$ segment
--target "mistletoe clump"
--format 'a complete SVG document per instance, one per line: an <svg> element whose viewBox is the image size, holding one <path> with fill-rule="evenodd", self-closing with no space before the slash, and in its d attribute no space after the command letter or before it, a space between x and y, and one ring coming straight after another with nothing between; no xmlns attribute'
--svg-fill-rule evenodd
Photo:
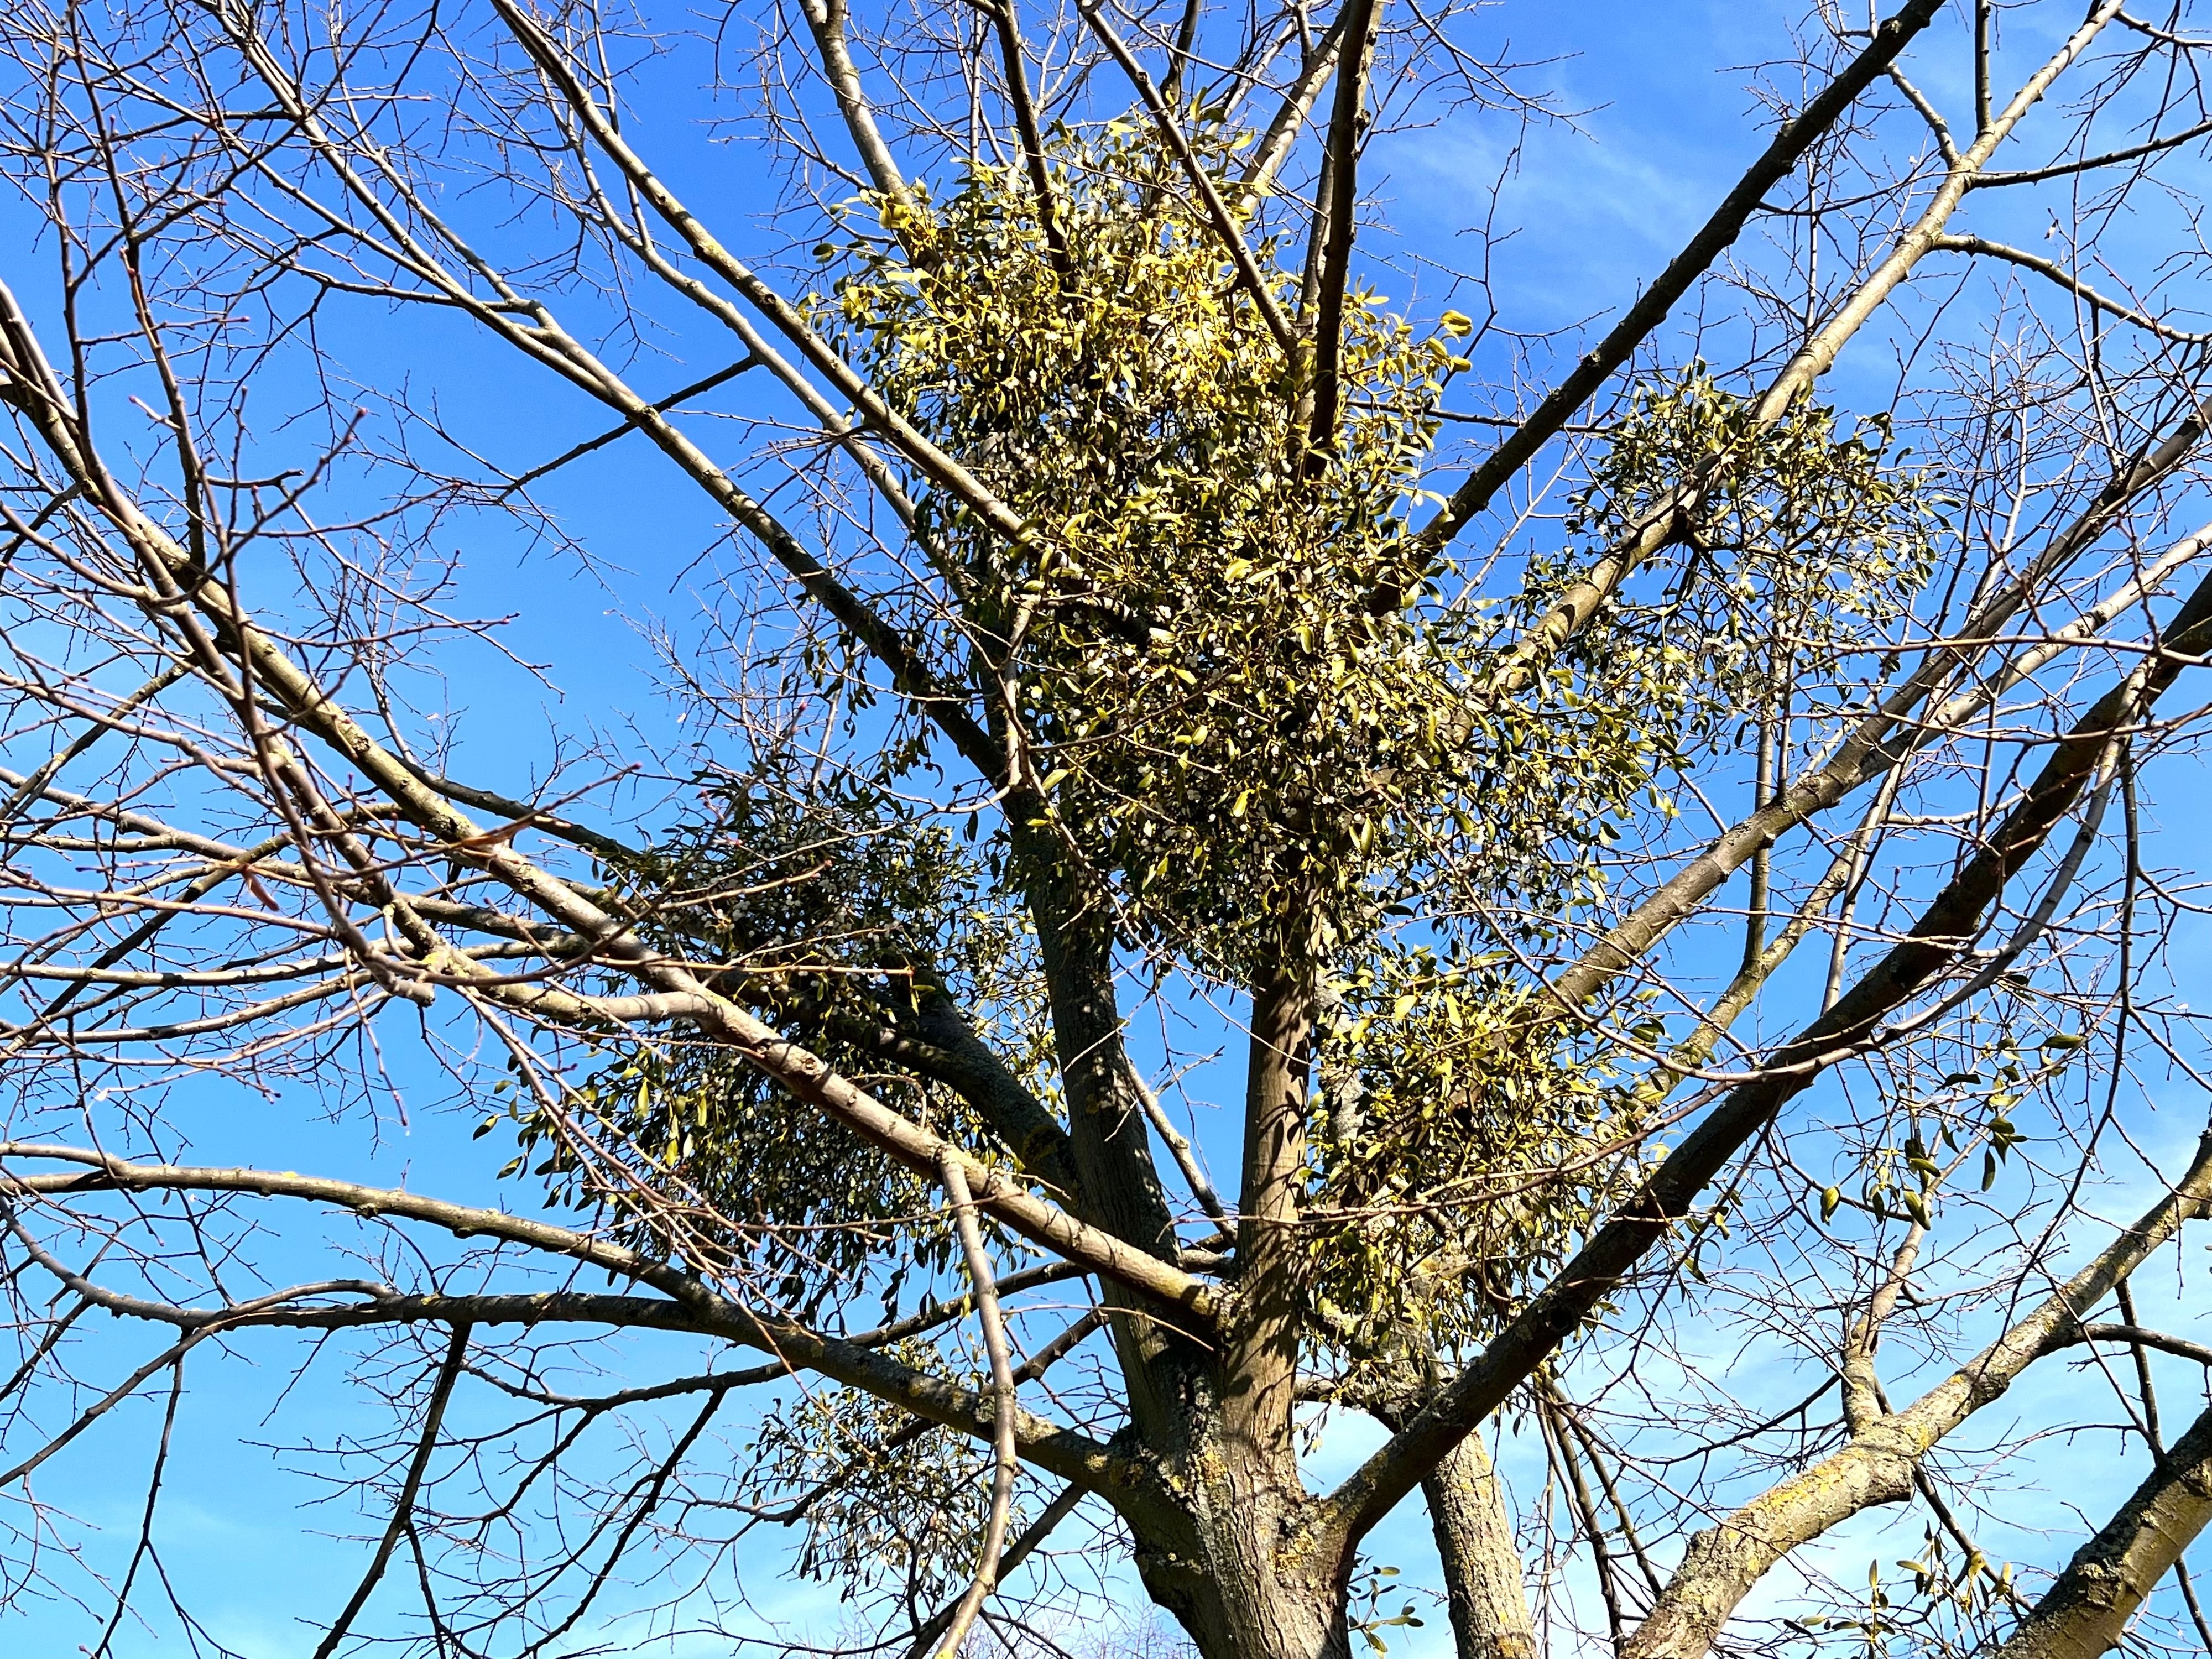
<svg viewBox="0 0 2212 1659"><path fill-rule="evenodd" d="M894 244L862 239L836 252L850 267L835 286L834 315L854 356L899 410L1021 515L1030 533L1010 547L947 493L924 495L920 532L940 566L956 570L977 620L978 678L1001 689L999 722L1021 733L1046 832L1112 880L1131 935L1186 948L1232 980L1280 943L1252 926L1290 896L1318 917L1317 949L1358 936L1376 908L1379 872L1412 867L1426 853L1457 743L1446 719L1472 666L1463 632L1377 596L1419 587L1405 517L1435 433L1434 401L1459 361L1443 337L1424 338L1369 292L1352 296L1344 355L1345 422L1325 454L1301 422L1303 359L1285 356L1149 131L1118 123L1090 137L1062 131L1051 144L1052 226L1018 170L975 166ZM1265 240L1254 250L1279 307L1295 309L1295 281ZM1237 141L1218 128L1200 133L1203 153L1218 163Z"/></svg>

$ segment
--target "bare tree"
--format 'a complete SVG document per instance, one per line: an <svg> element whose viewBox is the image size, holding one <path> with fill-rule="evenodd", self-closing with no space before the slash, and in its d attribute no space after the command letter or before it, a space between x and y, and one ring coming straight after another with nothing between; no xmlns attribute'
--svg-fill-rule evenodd
<svg viewBox="0 0 2212 1659"><path fill-rule="evenodd" d="M865 16L833 0L682 16L505 0L347 12L274 0L121 0L8 14L5 157L38 238L0 287L8 1112L0 1189L17 1363L4 1382L9 1594L84 1597L103 1656L131 1620L217 1646L161 1563L161 1497L188 1371L264 1352L348 1376L392 1428L310 1455L373 1518L312 1651L580 1654L633 1631L736 1630L738 1550L759 1526L797 1529L796 1566L858 1601L866 1650L1041 1649L1087 1583L1054 1534L1079 1516L1208 1659L1316 1659L1393 1621L1362 1545L1418 1489L1432 1522L1461 1654L1854 1648L2084 1655L2131 1639L2212 1644L2183 1559L2205 1520L2206 1422L2166 1438L2156 1381L2212 1360L2130 1288L2212 1206L2212 1136L2175 1157L2149 1107L2203 1084L2194 1015L2167 995L2166 942L2200 908L2191 873L2160 865L2147 782L2193 740L2190 672L2212 647L2195 161L2212 130L2186 12L1907 0L1889 17L1824 7L1759 70L1739 178L1677 255L1586 331L1547 335L1381 213L1382 168L1436 122L1522 137L1562 118L1506 46L1510 9L915 6ZM555 729L538 764L454 740L443 702L508 636L467 614L455 539L520 532L651 628L676 727ZM192 1160L208 1093L378 1124L424 1075L499 1148L465 1193ZM127 1569L90 1589L40 1469L144 1390L168 1401ZM2142 1482L2057 1575L1985 1553L2000 1482L2116 1433ZM613 453L708 526L675 582L586 528L569 486ZM1218 1182L1179 1102L1224 1037L1243 1057L1239 1168ZM1816 1548L1909 1504L1928 1547L1863 1590L1825 1577ZM1380 1424L1380 1448L1328 1490L1311 1479L1313 1437L1347 1412ZM2095 1372L2054 1421L1988 1409L2033 1367ZM507 453L578 398L599 411L547 457Z"/></svg>

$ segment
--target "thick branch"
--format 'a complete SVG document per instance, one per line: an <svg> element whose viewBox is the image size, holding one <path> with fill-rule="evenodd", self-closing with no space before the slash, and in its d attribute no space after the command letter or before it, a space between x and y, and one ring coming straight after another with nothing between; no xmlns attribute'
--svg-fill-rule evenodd
<svg viewBox="0 0 2212 1659"><path fill-rule="evenodd" d="M1287 1453L1291 1444L1297 1357L1305 1301L1302 1284L1308 1250L1297 1226L1307 1172L1304 1138L1316 1000L1309 955L1292 943L1284 966L1253 989L1245 1105L1243 1177L1237 1230L1237 1256L1243 1290L1228 1329L1227 1374L1238 1380L1222 1407L1227 1431L1259 1457ZM1295 1465L1278 1473L1295 1482Z"/></svg>
<svg viewBox="0 0 2212 1659"><path fill-rule="evenodd" d="M2166 653L2112 689L2059 740L2021 802L1872 972L1772 1058L1759 1078L1737 1086L1669 1155L1632 1198L1433 1403L1349 1478L1329 1500L1348 1547L1386 1514L1452 1446L1474 1430L1621 1284L1644 1255L1689 1213L1698 1195L1753 1137L1838 1057L1881 1042L1882 1021L1946 972L1974 937L1984 913L2069 812L2106 755L2116 729L2139 718L2181 672L2187 653L2212 643L2212 580L2200 585L2172 623Z"/></svg>
<svg viewBox="0 0 2212 1659"><path fill-rule="evenodd" d="M1534 1659L1537 1651L1519 1551L1504 1486L1479 1435L1469 1435L1423 1479L1422 1486L1440 1559L1458 1659Z"/></svg>
<svg viewBox="0 0 2212 1659"><path fill-rule="evenodd" d="M994 27L1000 42L1008 101L1013 113L1042 230L1051 261L1063 280L1073 275L1073 264L1060 222L1055 196L1043 145L1043 139L1030 85L1025 54L1020 33L1015 0L1001 0L994 14Z"/></svg>
<svg viewBox="0 0 2212 1659"><path fill-rule="evenodd" d="M1351 7L1343 8L1319 41L1255 149L1255 153L1240 183L1239 214L1249 215L1272 187L1275 176L1296 144L1296 141L1335 64L1351 16Z"/></svg>
<svg viewBox="0 0 2212 1659"><path fill-rule="evenodd" d="M2159 1581L2179 1562L2185 1549L2212 1520L2212 1409L2206 1410L2091 1541L2084 1546L1993 1659L2094 1659L2118 1646L2129 1624Z"/></svg>
<svg viewBox="0 0 2212 1659"><path fill-rule="evenodd" d="M1347 30L1327 141L1327 168L1331 183L1325 202L1316 207L1327 216L1312 319L1310 426L1305 439L1308 469L1316 469L1335 453L1341 401L1341 368L1346 302L1356 228L1358 164L1366 131L1368 86L1382 0L1346 0Z"/></svg>
<svg viewBox="0 0 2212 1659"><path fill-rule="evenodd" d="M845 0L800 0L800 9L815 39L822 71L835 97L848 131L877 191L884 199L895 233L902 232L919 217L915 203L878 127L850 54L846 24L848 13Z"/></svg>
<svg viewBox="0 0 2212 1659"><path fill-rule="evenodd" d="M1807 151L1887 70L1942 9L1942 0L1910 0L1875 31L1872 41L1795 118L1786 124L1698 232L1607 335L1455 491L1419 538L1426 549L1440 550L1485 509L1498 489L1550 441L1669 314L1673 307L1736 239L1768 191L1792 173Z"/></svg>

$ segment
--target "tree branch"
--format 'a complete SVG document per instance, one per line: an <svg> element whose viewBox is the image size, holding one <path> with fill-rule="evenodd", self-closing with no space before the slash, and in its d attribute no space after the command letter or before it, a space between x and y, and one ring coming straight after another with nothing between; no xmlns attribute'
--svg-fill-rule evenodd
<svg viewBox="0 0 2212 1659"><path fill-rule="evenodd" d="M1961 690L1922 719L1905 723L1967 651L1999 636L2035 587L2098 535L2126 499L2165 479L2203 434L2202 416L2194 412L2163 445L2106 487L2089 508L2055 538L2023 577L1966 620L1952 650L1932 647L1912 676L1842 741L1826 763L1794 780L1776 799L1730 827L1636 905L1552 983L1551 994L1562 1011L1577 1011L1695 910L1737 870L1790 830L1845 799L1876 777L1889 775L1925 743L1951 732L2039 671L2064 650L2089 641L2118 617L2158 592L2166 579L2212 550L2212 524L2184 538L2076 617L2011 659L1999 672Z"/></svg>
<svg viewBox="0 0 2212 1659"><path fill-rule="evenodd" d="M1974 234L1945 234L1936 239L1931 246L1934 250L1993 258L2037 273L2077 296L2094 312L2102 311L2162 338L2179 343L2198 344L2212 338L2212 333L2179 330L2104 295L2054 260Z"/></svg>
<svg viewBox="0 0 2212 1659"><path fill-rule="evenodd" d="M1671 1152L1634 1195L1433 1402L1340 1486L1328 1500L1333 1524L1348 1548L1396 1504L1450 1446L1480 1424L1621 1284L1643 1256L1689 1213L1698 1196L1787 1102L1803 1091L1835 1059L1881 1041L1881 1021L1946 971L1972 937L1983 914L2069 813L2106 755L2115 729L2140 718L2180 672L2188 653L2212 642L2212 579L2201 584L2173 621L2166 653L2115 685L2058 741L2021 802L1878 965L1832 1008L1773 1054L1759 1077L1736 1086Z"/></svg>
<svg viewBox="0 0 2212 1659"><path fill-rule="evenodd" d="M350 1282L303 1287L220 1310L189 1310L99 1291L102 1303L116 1311L182 1328L189 1342L235 1326L333 1330L385 1323L523 1324L583 1322L683 1331L743 1344L775 1357L781 1372L807 1369L896 1405L916 1417L988 1441L994 1413L984 1396L889 1358L870 1345L886 1342L897 1326L854 1339L827 1337L781 1314L759 1311L726 1297L681 1270L572 1230L411 1193L289 1172L145 1164L69 1146L0 1142L0 1160L42 1158L82 1166L85 1176L4 1176L7 1190L53 1199L110 1191L179 1190L298 1198L364 1215L423 1221L461 1237L491 1237L596 1266L660 1290L670 1302L568 1291L532 1295L408 1296ZM1152 1475L1145 1466L1073 1431L1018 1410L1014 1416L1021 1455L1038 1467L1125 1504L1149 1502ZM305 1296L348 1291L367 1297L358 1304L306 1308L283 1306Z"/></svg>
<svg viewBox="0 0 2212 1659"><path fill-rule="evenodd" d="M1275 176L1293 149L1299 133L1337 61L1351 17L1352 7L1343 6L1318 43L1255 149L1254 155L1240 182L1239 216L1251 214L1272 187Z"/></svg>
<svg viewBox="0 0 2212 1659"><path fill-rule="evenodd" d="M2208 1408L2069 1564L2009 1638L1994 1652L1993 1659L2094 1659L2119 1645L2127 1626L2160 1578L2181 1561L2184 1552L2212 1518L2212 1408Z"/></svg>
<svg viewBox="0 0 2212 1659"><path fill-rule="evenodd" d="M684 242L699 261L726 282L796 347L807 362L860 410L866 425L890 438L917 467L971 508L996 533L1014 545L1028 539L1028 526L955 459L939 449L894 410L815 331L803 313L727 249L683 203L615 127L544 27L516 0L490 0L503 22L567 101L574 118L648 205Z"/></svg>
<svg viewBox="0 0 2212 1659"><path fill-rule="evenodd" d="M798 1097L933 1180L950 1143L895 1112L651 946L570 884L545 871L459 811L343 710L290 655L236 610L226 587L197 578L188 556L110 477L72 429L73 416L5 285L0 285L0 329L13 357L7 364L52 449L97 495L107 516L145 567L189 597L266 692L278 699L295 720L360 769L407 818L437 837L448 855L486 871L550 919L594 944L599 960L632 973L658 992L654 1012L677 1016L727 1044ZM1017 1231L1154 1297L1201 1333L1219 1309L1219 1293L1163 1260L1047 1203L1008 1175L954 1148L983 1207ZM538 985L491 981L486 969L425 931L410 937L424 968L514 1006L562 1010L587 1021L594 1017L591 1000Z"/></svg>
<svg viewBox="0 0 2212 1659"><path fill-rule="evenodd" d="M446 1356L437 1373L415 1453L411 1457L389 1522L358 1586L315 1650L313 1659L331 1659L381 1578L401 1535L410 1523L414 1505L429 1462L435 1450L447 1403L461 1369L471 1334L467 1324L454 1325Z"/></svg>
<svg viewBox="0 0 2212 1659"><path fill-rule="evenodd" d="M2055 178L2070 176L2160 153L2212 134L2212 120L2206 120L2178 133L2074 161L2035 169L1984 173L1970 184L1969 189L1994 188L2045 181Z"/></svg>
<svg viewBox="0 0 2212 1659"><path fill-rule="evenodd" d="M1874 33L1874 38L1799 114L1785 125L1697 233L1618 322L1495 450L1459 485L1418 538L1424 549L1440 551L1484 510L1498 489L1535 455L1629 358L1696 282L1735 241L1768 191L1792 173L1810 147L1828 131L1942 9L1942 0L1909 0Z"/></svg>
<svg viewBox="0 0 2212 1659"><path fill-rule="evenodd" d="M968 1589L956 1604L939 1645L939 1659L955 1659L985 1601L998 1584L1018 1463L1014 1432L1017 1401L1013 1367L992 1267L975 1218L975 1206L959 1163L948 1158L940 1166L941 1180L951 1200L954 1219L974 1294L993 1382L992 1413L994 1470L988 1511L975 1569Z"/></svg>
<svg viewBox="0 0 2212 1659"><path fill-rule="evenodd" d="M2001 1395L2036 1361L2086 1337L2080 1318L2190 1221L2212 1214L2212 1131L2200 1139L2193 1162L2170 1191L2073 1277L1972 1358L1901 1412L1884 1412L1861 1343L1846 1363L1847 1415L1852 1431L1845 1446L1759 1495L1716 1526L1693 1536L1675 1573L1623 1652L1623 1659L1698 1659L1708 1651L1728 1618L1762 1577L1789 1553L1868 1508L1906 1499L1929 1450Z"/></svg>
<svg viewBox="0 0 2212 1659"><path fill-rule="evenodd" d="M1326 170L1331 185L1317 210L1327 214L1316 288L1311 311L1310 424L1305 440L1305 465L1310 477L1336 453L1340 408L1346 300L1356 230L1358 161L1366 131L1369 82L1382 0L1346 0L1346 31L1327 140Z"/></svg>
<svg viewBox="0 0 2212 1659"><path fill-rule="evenodd" d="M1948 173L1924 211L1830 320L1771 380L1755 411L1762 425L1778 422L1826 373L1846 343L1917 266L1963 199L1968 184L2021 119L2118 12L2120 0L2102 0L2089 17L2027 82ZM1705 479L1686 479L1560 597L1485 682L1482 695L1493 700L1524 687L1607 604L1629 575L1680 536L1683 520L1701 497ZM1632 339L1627 319L1540 408L1537 416L1551 415L1548 431L1517 430L1457 491L1418 539L1438 550L1486 506L1492 494L1547 441L1664 316L1663 308ZM1915 0L1883 27L1849 73L1866 68L1868 82L1896 56L1886 32L1916 19L1907 34L1923 27L1938 8ZM1705 259L1709 263L1729 243L1757 203L1748 200ZM1714 235L1751 179L1749 175L1707 228ZM1394 609L1402 596L1385 592L1371 603L1378 610ZM1795 152L1768 183L1787 175L1797 159ZM1796 130L1793 123L1776 139L1778 149ZM1682 274L1682 292L1702 266ZM1666 276L1645 301L1669 288ZM1587 386L1580 396L1565 402L1570 388ZM1833 105L1828 122L1839 116L1845 100ZM1887 52L1880 64L1868 64L1869 56ZM1668 276L1690 256L1686 250ZM1617 359L1607 349L1619 341Z"/></svg>
<svg viewBox="0 0 2212 1659"><path fill-rule="evenodd" d="M1260 270L1234 215L1189 144L1175 114L1146 71L1101 12L1101 0L1078 0L1085 21L1133 84L1162 136L1176 157L1243 285L1279 347L1288 356L1296 349L1295 336L1264 273Z"/></svg>

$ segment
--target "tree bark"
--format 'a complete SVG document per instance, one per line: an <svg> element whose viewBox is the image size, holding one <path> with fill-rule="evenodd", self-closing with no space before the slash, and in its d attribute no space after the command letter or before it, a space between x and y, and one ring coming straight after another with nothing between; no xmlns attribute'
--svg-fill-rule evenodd
<svg viewBox="0 0 2212 1659"><path fill-rule="evenodd" d="M1219 1395L1224 1430L1255 1468L1264 1468L1272 1481L1298 1490L1294 1425L1298 1351L1304 1312L1306 1246L1297 1231L1306 1169L1305 1125L1316 998L1311 967L1297 959L1253 988L1242 1182L1237 1219L1238 1295L1235 1312L1225 1326Z"/></svg>
<svg viewBox="0 0 2212 1659"><path fill-rule="evenodd" d="M1181 1623L1204 1659L1350 1659L1346 1607L1348 1557L1334 1547L1319 1509L1275 1447L1254 1447L1224 1393L1245 1385L1218 1370L1194 1389L1188 1405L1189 1439L1180 1456L1163 1460L1167 1483L1178 1497L1188 1533L1175 1540L1139 1530L1135 1559L1147 1594Z"/></svg>
<svg viewBox="0 0 2212 1659"><path fill-rule="evenodd" d="M1522 1564L1504 1486L1478 1433L1462 1441L1422 1482L1440 1558L1458 1659L1535 1659L1534 1629L1522 1574Z"/></svg>
<svg viewBox="0 0 2212 1659"><path fill-rule="evenodd" d="M2130 1620L2212 1516L2212 1409L2205 1411L2098 1534L2081 1548L2037 1606L1996 1654L1996 1659L2090 1659L2118 1645Z"/></svg>

